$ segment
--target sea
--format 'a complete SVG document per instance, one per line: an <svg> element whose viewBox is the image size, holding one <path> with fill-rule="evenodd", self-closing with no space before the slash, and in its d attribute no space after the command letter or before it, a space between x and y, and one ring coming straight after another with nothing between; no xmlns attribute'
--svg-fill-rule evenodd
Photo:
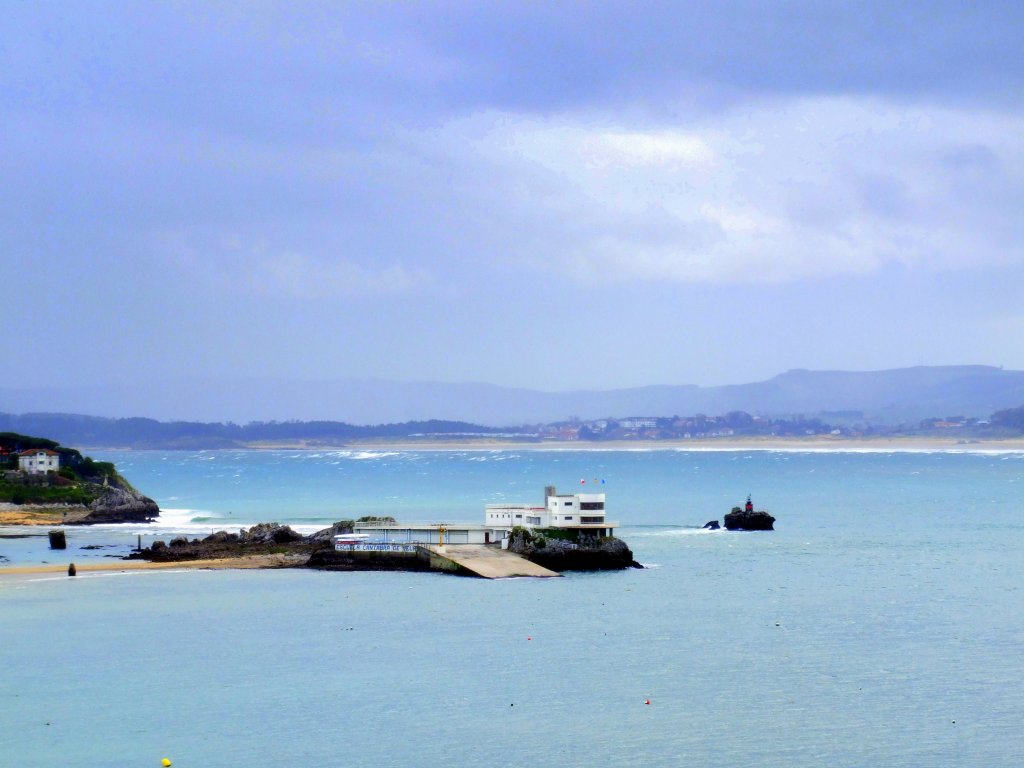
<svg viewBox="0 0 1024 768"><path fill-rule="evenodd" d="M542 502L544 487L606 493L608 513L644 568L546 579L483 580L438 574L188 570L0 576L0 768L159 766L165 757L178 768L320 766L586 766L973 767L1024 766L1024 453L1011 451L503 450L174 451L91 452L118 469L165 510L155 524L68 528L68 550L50 551L43 530L0 528L0 565L101 561L154 541L276 521L310 533L343 518L387 514L408 522L481 522L487 502ZM777 517L773 533L709 531L701 527L747 501Z"/></svg>

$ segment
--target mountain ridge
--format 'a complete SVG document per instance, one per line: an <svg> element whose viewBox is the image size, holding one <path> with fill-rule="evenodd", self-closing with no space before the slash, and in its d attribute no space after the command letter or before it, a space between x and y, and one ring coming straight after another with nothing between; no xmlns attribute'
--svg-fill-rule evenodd
<svg viewBox="0 0 1024 768"><path fill-rule="evenodd" d="M408 382L366 379L311 381L275 379L249 380L179 380L97 387L0 388L0 411L11 413L41 413L88 414L113 418L143 417L162 420L237 422L284 420L334 420L357 424L377 424L439 419L497 426L553 422L572 418L591 419L652 415L721 414L736 410L767 416L843 411L856 412L875 423L897 423L935 416L958 415L983 418L997 410L1024 404L1024 372L983 365L922 366L874 371L859 371L792 369L764 381L706 387L689 384L553 392L482 383Z"/></svg>

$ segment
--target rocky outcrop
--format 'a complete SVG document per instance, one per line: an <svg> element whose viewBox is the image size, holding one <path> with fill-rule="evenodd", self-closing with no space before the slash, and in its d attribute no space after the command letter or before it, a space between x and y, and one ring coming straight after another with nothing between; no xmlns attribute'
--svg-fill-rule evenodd
<svg viewBox="0 0 1024 768"><path fill-rule="evenodd" d="M715 530L719 530L721 527L717 520L713 520L706 522L702 529Z"/></svg>
<svg viewBox="0 0 1024 768"><path fill-rule="evenodd" d="M158 516L160 511L156 502L134 490L110 486L104 488L100 496L90 503L84 516L73 519L69 515L66 522L70 525L84 525L106 523L149 522Z"/></svg>
<svg viewBox="0 0 1024 768"><path fill-rule="evenodd" d="M772 531L775 518L765 511L745 510L735 506L731 512L724 516L724 525L727 530L734 531Z"/></svg>
<svg viewBox="0 0 1024 768"><path fill-rule="evenodd" d="M316 532L309 537L311 541L325 544L327 546L333 546L333 537L336 535L352 533L354 529L352 520L343 520L335 523L329 527Z"/></svg>
<svg viewBox="0 0 1024 768"><path fill-rule="evenodd" d="M128 559L140 559L161 562L171 562L242 557L250 555L275 554L308 555L325 544L303 536L287 526L274 523L262 523L236 533L218 531L202 539L175 538L168 543L156 541L148 548L129 554Z"/></svg>
<svg viewBox="0 0 1024 768"><path fill-rule="evenodd" d="M241 529L237 539L243 544L285 544L297 542L306 542L308 538L296 532L288 526L275 523L260 523L248 529Z"/></svg>
<svg viewBox="0 0 1024 768"><path fill-rule="evenodd" d="M634 559L631 551L624 541L613 537L583 537L573 540L547 535L542 531L514 528L510 537L508 550L555 572L578 571L619 570L629 568L643 568Z"/></svg>

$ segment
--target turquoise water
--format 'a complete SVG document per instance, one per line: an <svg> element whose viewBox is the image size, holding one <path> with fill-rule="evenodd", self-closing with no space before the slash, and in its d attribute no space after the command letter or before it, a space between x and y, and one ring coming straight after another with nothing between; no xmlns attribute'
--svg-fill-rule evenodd
<svg viewBox="0 0 1024 768"><path fill-rule="evenodd" d="M542 580L483 581L428 574L273 572L172 572L0 579L0 766L158 765L164 755L182 766L408 765L497 766L1014 766L1024 763L1024 696L1021 556L1024 539L1024 454L506 451L500 452L299 453L295 452L109 453L132 481L172 512L159 529L194 532L273 518L311 529L341 517L386 513L410 520L480 520L484 502L539 500L545 483L566 489L603 480L610 512L646 570ZM749 494L779 518L774 534L708 533L696 528ZM73 530L65 558L102 557L106 550L79 550L86 543L134 544L139 525ZM38 539L0 539L0 553L15 562L62 561Z"/></svg>

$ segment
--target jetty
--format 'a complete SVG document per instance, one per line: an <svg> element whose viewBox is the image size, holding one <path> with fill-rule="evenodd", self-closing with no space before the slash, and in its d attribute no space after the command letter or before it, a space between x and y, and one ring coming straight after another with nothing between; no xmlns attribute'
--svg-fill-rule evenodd
<svg viewBox="0 0 1024 768"><path fill-rule="evenodd" d="M420 544L417 549L429 556L431 569L455 572L467 572L473 575L490 579L521 577L557 577L561 574L534 563L519 555L493 546L474 544L460 544L440 546L435 544Z"/></svg>

